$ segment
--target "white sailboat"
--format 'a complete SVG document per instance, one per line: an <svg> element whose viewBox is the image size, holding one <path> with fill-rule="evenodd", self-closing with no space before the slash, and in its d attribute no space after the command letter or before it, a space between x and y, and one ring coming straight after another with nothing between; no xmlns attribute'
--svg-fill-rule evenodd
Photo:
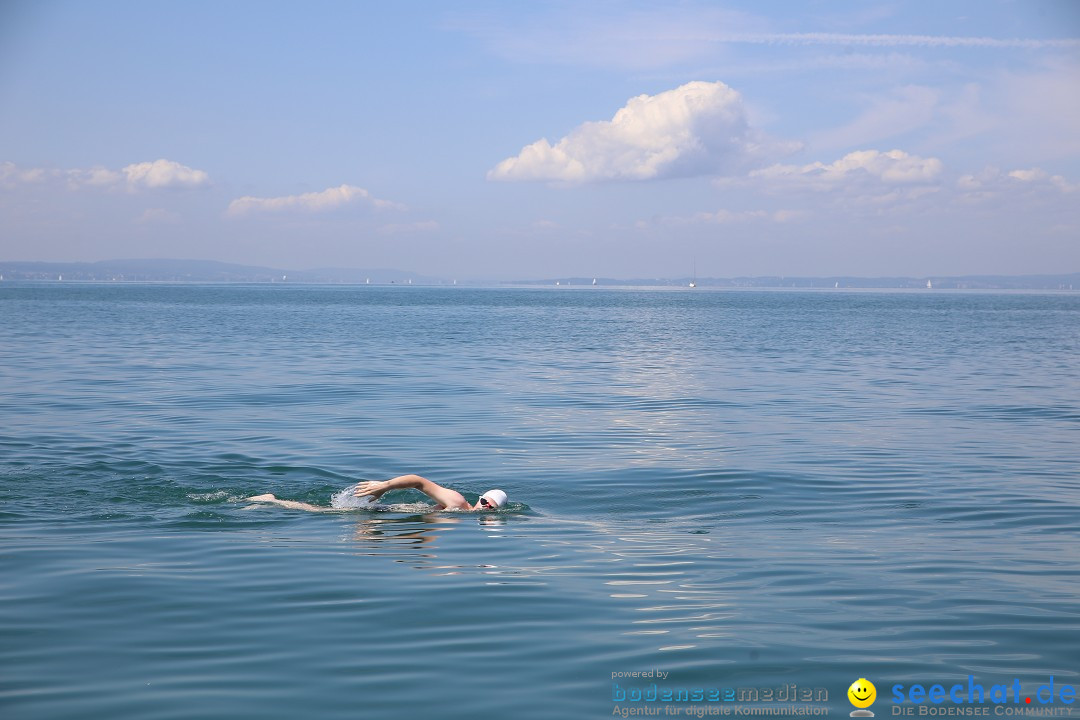
<svg viewBox="0 0 1080 720"><path fill-rule="evenodd" d="M931 280L928 279L926 286L927 289L931 289L933 288Z"/></svg>
<svg viewBox="0 0 1080 720"><path fill-rule="evenodd" d="M691 281L689 284L689 288L696 288L697 285L696 280L696 257L693 263L693 276Z"/></svg>

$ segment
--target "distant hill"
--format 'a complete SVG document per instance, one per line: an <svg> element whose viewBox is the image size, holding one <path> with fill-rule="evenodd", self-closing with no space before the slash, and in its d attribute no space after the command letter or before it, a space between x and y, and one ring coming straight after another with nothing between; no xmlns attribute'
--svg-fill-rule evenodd
<svg viewBox="0 0 1080 720"><path fill-rule="evenodd" d="M123 281L160 282L254 282L258 283L281 282L361 284L368 282L375 284L412 284L430 285L447 284L442 279L394 269L320 269L299 271L256 266L250 266L203 260L151 259L132 259L128 260L112 260L89 263L17 262L0 261L0 276L7 280Z"/></svg>

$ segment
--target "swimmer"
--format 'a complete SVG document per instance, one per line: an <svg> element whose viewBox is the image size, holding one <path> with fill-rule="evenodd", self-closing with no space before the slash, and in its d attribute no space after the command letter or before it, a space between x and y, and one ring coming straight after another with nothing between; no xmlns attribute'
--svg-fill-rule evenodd
<svg viewBox="0 0 1080 720"><path fill-rule="evenodd" d="M356 497L370 497L374 502L384 494L392 490L409 488L419 490L429 496L439 504L439 509L448 509L470 511L484 511L495 510L505 505L507 501L507 493L498 489L489 490L481 496L474 507L459 493L415 474L396 477L386 481L365 481L358 484L353 492ZM272 493L246 498L251 502L265 502L277 504L286 508L299 509L315 512L328 512L336 509L317 506L301 502L278 499Z"/></svg>

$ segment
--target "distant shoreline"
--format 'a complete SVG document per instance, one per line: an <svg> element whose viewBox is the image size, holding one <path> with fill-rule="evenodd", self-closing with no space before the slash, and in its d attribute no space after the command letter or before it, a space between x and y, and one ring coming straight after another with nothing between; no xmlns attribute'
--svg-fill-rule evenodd
<svg viewBox="0 0 1080 720"><path fill-rule="evenodd" d="M1032 290L1069 292L1080 290L1080 273L1030 275L906 276L874 277L844 276L799 277L773 276L718 278L694 278L695 288L689 288L691 278L596 278L572 276L537 279L469 279L434 277L404 270L385 268L327 268L301 271L196 260L163 260L115 260L86 263L0 261L0 282L56 282L214 284L275 284L452 287L508 287L570 289L596 289L605 288L715 290L721 289L740 290L786 289L791 290L920 290L930 292L942 290Z"/></svg>
<svg viewBox="0 0 1080 720"><path fill-rule="evenodd" d="M149 280L137 279L113 280L91 279L10 279L5 276L0 282L0 287L81 285L92 286L163 286L256 287L287 286L295 288L310 287L385 290L392 288L434 290L527 290L551 292L606 292L619 291L709 293L781 292L796 293L857 293L952 294L1080 294L1080 288L1022 287L946 287L930 289L914 287L870 286L857 287L759 286L708 286L693 288L677 285L645 285L617 284L590 286L556 285L533 283L489 283L429 284L322 282L293 282L246 280Z"/></svg>

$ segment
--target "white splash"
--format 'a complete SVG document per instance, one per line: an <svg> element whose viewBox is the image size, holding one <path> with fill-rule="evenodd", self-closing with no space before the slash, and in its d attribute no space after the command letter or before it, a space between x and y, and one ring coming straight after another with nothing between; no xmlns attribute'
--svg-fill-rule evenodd
<svg viewBox="0 0 1080 720"><path fill-rule="evenodd" d="M367 509L374 505L374 501L372 497L359 497L355 496L354 492L357 486L353 485L346 488L334 494L331 498L331 507L338 509Z"/></svg>

